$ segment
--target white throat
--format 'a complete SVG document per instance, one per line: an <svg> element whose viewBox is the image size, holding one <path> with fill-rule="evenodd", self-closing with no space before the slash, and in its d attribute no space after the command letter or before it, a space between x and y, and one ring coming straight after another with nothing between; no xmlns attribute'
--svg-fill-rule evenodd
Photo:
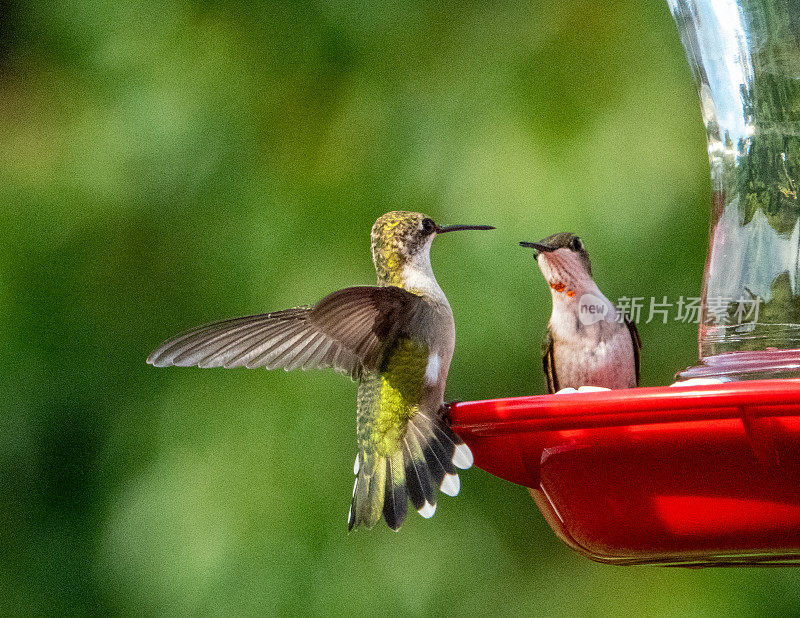
<svg viewBox="0 0 800 618"><path fill-rule="evenodd" d="M431 238L422 249L415 254L412 258L407 261L403 268L402 275L404 286L408 290L420 293L449 305L447 300L433 273L430 257L430 248L433 238Z"/></svg>

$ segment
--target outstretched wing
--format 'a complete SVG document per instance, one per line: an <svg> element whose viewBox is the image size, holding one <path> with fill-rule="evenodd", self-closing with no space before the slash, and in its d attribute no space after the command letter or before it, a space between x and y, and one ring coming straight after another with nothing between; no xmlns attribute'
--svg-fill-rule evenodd
<svg viewBox="0 0 800 618"><path fill-rule="evenodd" d="M548 328L545 338L542 345L543 357L543 368L547 385L548 393L552 394L558 391L559 387L556 373L554 347L554 342L552 334Z"/></svg>
<svg viewBox="0 0 800 618"><path fill-rule="evenodd" d="M634 322L626 315L624 317L624 321L630 333L632 341L635 366L636 387L639 385L640 377L640 350L642 346L641 339L639 335L638 330Z"/></svg>
<svg viewBox="0 0 800 618"><path fill-rule="evenodd" d="M397 287L375 287L364 286L343 289L326 297L313 307L299 307L277 312L227 320L206 325L184 333L164 342L146 361L155 366L254 367L297 369L332 367L356 379L365 370L377 371L387 348L424 307L421 297Z"/></svg>

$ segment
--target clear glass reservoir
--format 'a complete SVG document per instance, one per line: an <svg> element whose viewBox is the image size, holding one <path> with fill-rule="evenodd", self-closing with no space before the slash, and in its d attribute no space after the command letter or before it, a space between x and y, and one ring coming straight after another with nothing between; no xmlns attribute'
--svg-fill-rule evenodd
<svg viewBox="0 0 800 618"><path fill-rule="evenodd" d="M681 373L681 377L717 376L732 379L788 377L800 375L800 251L800 208L797 203L800 156L800 0L668 0L697 85L708 143L712 189L710 246L704 275L702 315L699 337L700 365Z"/></svg>

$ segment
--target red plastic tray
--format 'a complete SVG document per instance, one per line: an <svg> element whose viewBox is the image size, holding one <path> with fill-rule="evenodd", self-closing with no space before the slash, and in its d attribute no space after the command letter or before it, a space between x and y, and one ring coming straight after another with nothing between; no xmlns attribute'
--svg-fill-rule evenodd
<svg viewBox="0 0 800 618"><path fill-rule="evenodd" d="M574 549L597 561L620 564L670 564L687 566L753 564L783 565L800 563L800 378L726 383L708 386L651 388L524 397L454 404L451 413L452 425L472 449L478 466L502 478L527 487L556 534Z"/></svg>

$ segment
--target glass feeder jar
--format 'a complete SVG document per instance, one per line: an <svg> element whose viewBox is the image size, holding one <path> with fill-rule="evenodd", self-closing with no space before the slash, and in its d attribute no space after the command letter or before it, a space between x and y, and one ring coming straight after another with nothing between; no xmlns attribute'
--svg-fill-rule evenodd
<svg viewBox="0 0 800 618"><path fill-rule="evenodd" d="M724 379L752 379L800 376L800 208L798 200L800 173L800 3L796 0L667 0L673 15L696 82L707 137L712 189L710 246L705 270L699 340L700 364L683 372L680 377L716 377Z"/></svg>

